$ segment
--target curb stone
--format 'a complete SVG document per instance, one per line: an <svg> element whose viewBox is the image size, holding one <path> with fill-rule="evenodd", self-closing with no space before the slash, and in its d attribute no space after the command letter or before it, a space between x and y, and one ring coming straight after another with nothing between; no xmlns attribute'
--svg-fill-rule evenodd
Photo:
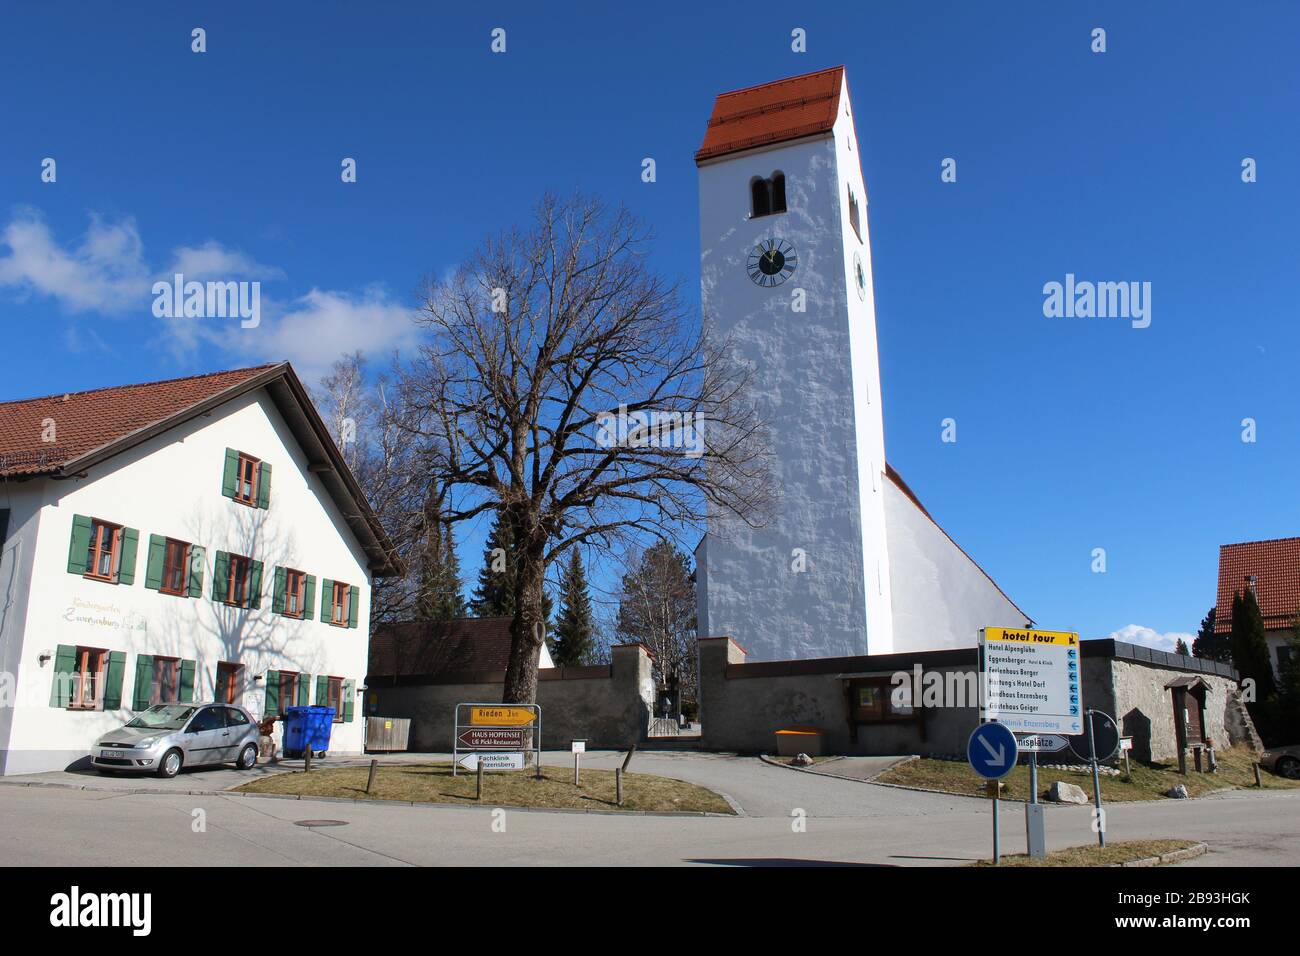
<svg viewBox="0 0 1300 956"><path fill-rule="evenodd" d="M1174 863L1198 857L1207 853L1209 849L1208 844L1204 842L1200 842L1189 847L1156 856L1146 857L1110 865L1112 867L1131 868L1155 867L1163 864Z"/></svg>
<svg viewBox="0 0 1300 956"><path fill-rule="evenodd" d="M851 782L869 784L876 783L876 778L884 773L910 762L920 759L918 755L910 755L891 766L883 769L871 777L866 778L848 777L819 770L808 767L801 767L783 763L764 754L758 754L759 758L762 762L789 770ZM823 764L845 759L844 755L838 755L826 760ZM909 789L916 790L921 788L905 787L900 785L878 784L882 786L895 786L901 789ZM924 791L929 792L950 793L950 791Z"/></svg>

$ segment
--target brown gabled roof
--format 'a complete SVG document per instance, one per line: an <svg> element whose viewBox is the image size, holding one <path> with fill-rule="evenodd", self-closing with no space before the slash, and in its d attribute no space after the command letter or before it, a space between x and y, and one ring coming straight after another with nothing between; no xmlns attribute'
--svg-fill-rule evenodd
<svg viewBox="0 0 1300 956"><path fill-rule="evenodd" d="M164 421L276 366L265 365L142 384L127 385L0 403L0 477L53 473L83 456Z"/></svg>
<svg viewBox="0 0 1300 956"><path fill-rule="evenodd" d="M842 65L833 68L789 78L719 95L716 99L701 148L694 154L697 164L729 153L818 134L831 130L837 117L844 72Z"/></svg>
<svg viewBox="0 0 1300 956"><path fill-rule="evenodd" d="M1215 633L1230 633L1233 594L1247 589L1247 576L1255 576L1255 594L1267 629L1289 628L1296 614L1300 612L1300 537L1287 538L1222 545L1220 551L1215 626Z"/></svg>
<svg viewBox="0 0 1300 956"><path fill-rule="evenodd" d="M509 616L489 618L464 618L441 622L415 621L378 625L372 631L370 642L369 675L382 677L413 676L445 677L452 674L476 675L504 671L508 665L511 643Z"/></svg>
<svg viewBox="0 0 1300 956"><path fill-rule="evenodd" d="M316 410L309 395L288 362L173 379L0 403L0 481L40 477L68 478L255 389L265 388L308 458L310 471L319 477L367 555L371 572L379 577L401 573L403 564Z"/></svg>
<svg viewBox="0 0 1300 956"><path fill-rule="evenodd" d="M1031 625L1034 621L1003 591L997 583L946 531L927 510L918 497L890 464L886 463L885 475L932 524L983 574L993 586L1024 618Z"/></svg>

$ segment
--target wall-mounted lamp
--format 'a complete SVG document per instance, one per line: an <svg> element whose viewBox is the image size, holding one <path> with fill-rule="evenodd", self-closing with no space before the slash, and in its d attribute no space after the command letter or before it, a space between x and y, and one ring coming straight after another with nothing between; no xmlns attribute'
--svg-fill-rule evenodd
<svg viewBox="0 0 1300 956"><path fill-rule="evenodd" d="M43 650L38 657L39 666L44 667L46 663L50 661L54 656L52 650Z"/></svg>

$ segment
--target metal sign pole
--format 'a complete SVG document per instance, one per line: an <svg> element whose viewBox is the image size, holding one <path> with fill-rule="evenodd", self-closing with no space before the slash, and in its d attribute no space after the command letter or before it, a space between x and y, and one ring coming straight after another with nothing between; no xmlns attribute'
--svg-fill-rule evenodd
<svg viewBox="0 0 1300 956"><path fill-rule="evenodd" d="M1084 715L1087 726L1090 758L1093 780L1093 784L1099 846L1104 848L1105 844L1104 822L1101 799L1098 764L1096 753L1093 723L1095 711L1087 710Z"/></svg>
<svg viewBox="0 0 1300 956"><path fill-rule="evenodd" d="M999 810L999 793L1001 785L1000 780L993 780L988 783L992 791L993 825L993 863L996 867L1000 862L1000 833L998 808Z"/></svg>

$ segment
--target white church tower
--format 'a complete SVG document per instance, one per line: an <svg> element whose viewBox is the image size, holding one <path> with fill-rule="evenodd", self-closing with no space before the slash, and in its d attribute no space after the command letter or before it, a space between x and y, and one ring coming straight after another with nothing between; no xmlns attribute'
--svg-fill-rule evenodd
<svg viewBox="0 0 1300 956"><path fill-rule="evenodd" d="M885 499L885 455L865 185L844 68L839 67L718 96L696 162L699 169L702 303L705 317L733 340L735 359L752 368L752 399L769 429L778 500L774 520L756 532L715 515L696 552L700 635L733 636L755 661L890 653L895 650Z"/></svg>

